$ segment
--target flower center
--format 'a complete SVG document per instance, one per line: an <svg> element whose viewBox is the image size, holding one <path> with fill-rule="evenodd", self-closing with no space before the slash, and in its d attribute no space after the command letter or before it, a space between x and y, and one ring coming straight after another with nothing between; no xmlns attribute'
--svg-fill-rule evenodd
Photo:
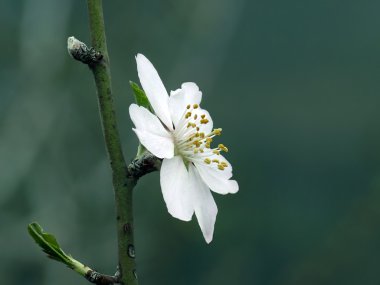
<svg viewBox="0 0 380 285"><path fill-rule="evenodd" d="M220 136L222 132L221 128L211 130L210 124L211 118L208 118L206 112L199 108L198 104L189 105L188 104L174 131L173 135L175 144L175 151L177 155L181 155L186 164L192 162L200 162L211 166L215 165L219 170L223 170L229 166L220 154L222 152L228 152L228 148L222 144L219 144L217 148L212 148L211 145L215 136Z"/></svg>

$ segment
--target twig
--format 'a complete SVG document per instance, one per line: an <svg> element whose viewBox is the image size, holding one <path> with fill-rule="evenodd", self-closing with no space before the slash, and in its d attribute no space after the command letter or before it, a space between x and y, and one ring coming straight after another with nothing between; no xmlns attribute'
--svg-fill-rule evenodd
<svg viewBox="0 0 380 285"><path fill-rule="evenodd" d="M75 50L75 52L68 51L74 58L78 59L87 64L92 70L96 84L99 107L106 147L111 164L115 202L117 226L118 246L118 254L120 275L119 282L124 285L138 285L136 270L133 229L133 203L132 199L133 189L136 183L135 178L125 175L128 171L122 151L115 115L113 104L109 59L107 49L103 15L102 0L87 0L90 27L92 43L92 49L79 42L72 43L71 50Z"/></svg>
<svg viewBox="0 0 380 285"><path fill-rule="evenodd" d="M118 282L124 285L138 285L135 260L135 252L133 232L133 203L132 199L133 189L140 177L146 174L159 169L162 161L148 152L144 152L131 162L127 168L122 151L115 115L113 104L109 59L107 50L104 26L102 6L102 0L87 0L92 43L92 48L88 46L74 37L68 38L68 51L73 58L89 66L93 73L96 85L101 118L106 147L109 156L112 172L115 201L117 225L119 268L119 274L114 276L103 275L95 271L90 271L85 275L86 279L95 284L115 284Z"/></svg>

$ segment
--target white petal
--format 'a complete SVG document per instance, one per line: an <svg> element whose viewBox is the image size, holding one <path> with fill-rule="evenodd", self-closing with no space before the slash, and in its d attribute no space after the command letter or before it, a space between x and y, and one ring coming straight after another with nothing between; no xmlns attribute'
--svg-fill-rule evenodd
<svg viewBox="0 0 380 285"><path fill-rule="evenodd" d="M138 54L136 57L137 67L139 79L152 107L157 115L160 119L169 129L169 130L173 130L172 122L170 116L169 107L168 105L169 97L167 92L156 70L150 61L142 54Z"/></svg>
<svg viewBox="0 0 380 285"><path fill-rule="evenodd" d="M137 135L141 144L151 152L151 153L159 158L172 158L174 155L174 144L172 139L164 136L162 136L155 134L142 130L137 129L133 129Z"/></svg>
<svg viewBox="0 0 380 285"><path fill-rule="evenodd" d="M228 180L222 170L212 168L197 162L195 165L202 179L208 186L211 190L217 193L221 194L236 193L239 189L238 183L234 180Z"/></svg>
<svg viewBox="0 0 380 285"><path fill-rule="evenodd" d="M160 136L165 137L171 138L171 134L166 130L158 118L158 117L151 113L150 111L143 107L139 106L135 104L131 104L129 108L129 113L132 120L136 128L137 129L141 131L146 131Z"/></svg>
<svg viewBox="0 0 380 285"><path fill-rule="evenodd" d="M172 120L175 126L177 126L178 122L186 110L186 105L200 104L202 97L202 93L196 84L192 82L186 82L181 85L182 88L170 92L169 103L169 108Z"/></svg>
<svg viewBox="0 0 380 285"><path fill-rule="evenodd" d="M171 159L164 159L162 163L160 174L160 182L163 195L165 201L168 209L168 212L174 217L184 221L190 221L194 211L193 204L190 191L189 182L189 174L187 170L181 157L176 156Z"/></svg>
<svg viewBox="0 0 380 285"><path fill-rule="evenodd" d="M211 242L213 237L215 221L216 221L216 216L218 211L217 206L210 191L207 186L202 180L199 175L195 167L191 164L189 167L189 173L192 184L194 186L192 190L193 192L193 197L195 213L200 227L204 237L207 243Z"/></svg>

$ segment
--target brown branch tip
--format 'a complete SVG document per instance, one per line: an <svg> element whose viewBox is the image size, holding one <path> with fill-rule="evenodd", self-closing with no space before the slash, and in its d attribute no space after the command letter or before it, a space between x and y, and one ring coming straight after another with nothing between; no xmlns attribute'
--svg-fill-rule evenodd
<svg viewBox="0 0 380 285"><path fill-rule="evenodd" d="M91 47L90 48L84 43L80 41L73 36L72 36L68 38L67 43L67 48L70 55L75 59L81 62L90 66L91 66L98 63L103 59L103 55L98 51Z"/></svg>

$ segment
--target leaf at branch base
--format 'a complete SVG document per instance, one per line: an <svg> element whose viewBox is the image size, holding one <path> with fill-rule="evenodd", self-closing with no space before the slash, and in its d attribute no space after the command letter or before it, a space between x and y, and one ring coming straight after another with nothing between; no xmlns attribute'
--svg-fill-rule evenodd
<svg viewBox="0 0 380 285"><path fill-rule="evenodd" d="M40 225L35 222L28 225L28 231L31 236L34 240L41 248L45 252L49 258L65 264L71 268L73 267L72 262L72 258L63 251L58 243L56 239L52 234L44 232Z"/></svg>
<svg viewBox="0 0 380 285"><path fill-rule="evenodd" d="M139 85L131 81L130 80L130 85L134 93L135 101L137 105L144 107L153 113L153 110L147 97L144 91L139 86Z"/></svg>

